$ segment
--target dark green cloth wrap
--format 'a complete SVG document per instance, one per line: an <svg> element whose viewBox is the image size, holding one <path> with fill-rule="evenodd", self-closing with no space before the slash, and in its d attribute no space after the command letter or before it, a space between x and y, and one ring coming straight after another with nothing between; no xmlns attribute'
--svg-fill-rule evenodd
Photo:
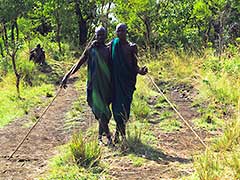
<svg viewBox="0 0 240 180"><path fill-rule="evenodd" d="M111 47L112 74L113 88L113 95L112 106L114 118L117 122L121 124L128 120L130 112L130 108L134 91L135 90L136 78L137 73L136 72L136 67L133 67L133 63L128 63L132 61L130 60L132 59L127 59L124 55L124 53L120 43L119 38L115 38L112 42Z"/></svg>
<svg viewBox="0 0 240 180"><path fill-rule="evenodd" d="M91 107L94 114L97 119L105 120L109 120L111 117L111 112L109 108L109 104L111 103L111 80L109 66L107 62L101 55L96 47L92 47L94 48L90 48L89 52L88 67L88 72L87 93L87 100L90 107Z"/></svg>

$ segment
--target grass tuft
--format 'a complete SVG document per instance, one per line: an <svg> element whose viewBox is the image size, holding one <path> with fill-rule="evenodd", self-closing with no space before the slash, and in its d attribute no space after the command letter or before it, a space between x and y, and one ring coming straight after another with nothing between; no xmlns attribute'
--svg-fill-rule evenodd
<svg viewBox="0 0 240 180"><path fill-rule="evenodd" d="M71 152L75 161L79 166L88 167L96 166L100 161L101 155L101 149L99 145L98 146L98 142L95 137L94 141L93 139L85 139L82 134L83 133L79 133L73 135L70 145Z"/></svg>

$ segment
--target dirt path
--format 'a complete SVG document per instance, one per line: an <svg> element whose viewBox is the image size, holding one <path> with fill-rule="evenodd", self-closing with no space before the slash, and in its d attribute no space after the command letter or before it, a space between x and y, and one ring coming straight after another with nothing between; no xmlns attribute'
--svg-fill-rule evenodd
<svg viewBox="0 0 240 180"><path fill-rule="evenodd" d="M11 160L7 160L6 156L10 154L28 130L25 125L29 121L30 115L17 120L4 128L0 130L0 147L1 151L0 158L0 180L30 180L44 172L47 167L47 160L57 153L56 147L67 142L72 132L64 128L64 121L66 112L70 109L71 105L78 94L72 85L62 92L36 127L27 140ZM144 159L144 163L136 166L133 161L127 156L132 153L115 154L114 150L108 148L103 156L103 160L110 164L108 171L111 179L147 179L178 179L183 176L192 174L194 170L192 163L192 155L198 151L202 151L203 147L190 131L184 125L179 131L169 132L162 132L158 125L160 121L160 117L152 115L149 119L149 123L150 129L157 140L157 144L153 146L151 141L149 144L143 144L139 146L137 151L136 156ZM191 102L195 92L188 88L182 87L174 87L170 92L169 96L172 102L177 105L180 112L189 122L198 116L197 110L191 107ZM198 134L204 139L213 135L203 130L198 130ZM85 121L81 121L79 128L86 129L89 125ZM89 114L89 109L86 114Z"/></svg>
<svg viewBox="0 0 240 180"><path fill-rule="evenodd" d="M55 147L56 147L65 143L69 140L71 133L68 129L68 132L64 127L65 114L70 108L73 102L78 96L78 93L71 84L66 90L62 90L61 92L47 112L43 117L39 124L37 125L23 145L19 149L11 160L7 160L6 156L10 155L16 146L29 130L29 127L26 127L26 123L29 123L30 119L35 112L34 111L24 118L18 119L0 130L0 151L0 180L28 180L32 179L43 172L46 168L47 160L51 157L57 152ZM43 108L36 113L40 114L43 110ZM82 128L86 128L86 124L82 124Z"/></svg>
<svg viewBox="0 0 240 180"><path fill-rule="evenodd" d="M182 127L180 130L171 132L164 132L159 128L159 124L161 121L159 116L154 115L149 118L150 130L157 139L157 143L153 145L154 143L150 141L147 144L143 144L137 147L138 149L134 152L129 152L135 154L135 156L145 159L145 162L137 167L133 162L137 160L132 160L127 156L130 154L126 154L119 157L114 157L109 160L111 164L109 171L113 179L119 179L123 180L128 179L134 180L141 179L147 180L170 179L179 179L183 176L191 175L194 171L193 164L193 155L204 150L204 148L202 145L189 129L182 123ZM196 108L191 107L192 100L196 92L192 89L188 87L183 87L174 87L170 90L168 95L170 99L177 107L182 116L186 118L189 122L193 126L192 120L199 116ZM208 136L212 136L210 133L203 130L196 130L197 132L203 140L207 140ZM162 113L167 110L162 109L161 112ZM176 119L180 120L176 115Z"/></svg>

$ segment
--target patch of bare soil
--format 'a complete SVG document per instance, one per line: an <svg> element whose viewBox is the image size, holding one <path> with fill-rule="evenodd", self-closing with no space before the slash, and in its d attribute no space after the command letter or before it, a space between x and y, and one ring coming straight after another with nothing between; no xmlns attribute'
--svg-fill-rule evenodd
<svg viewBox="0 0 240 180"><path fill-rule="evenodd" d="M4 128L0 129L0 165L0 180L28 180L33 179L39 175L39 174L43 173L47 166L47 160L53 156L57 153L56 147L65 143L68 141L72 133L64 127L65 122L65 115L69 110L73 102L75 101L79 94L71 84L66 90L62 90L42 119L33 130L24 143L12 158L9 161L7 157L11 154L18 144L29 130L31 128L25 126L31 122L31 117L36 113L40 115L43 111L44 108L38 109L33 110L30 114L20 119L16 120ZM78 127L84 130L87 126L85 121Z"/></svg>
<svg viewBox="0 0 240 180"><path fill-rule="evenodd" d="M127 179L138 180L142 179L146 180L169 179L179 179L184 176L191 175L194 171L192 158L194 154L204 151L204 147L183 122L181 130L170 132L165 132L160 129L158 125L160 123L159 118L155 115L149 118L150 129L157 138L157 145L152 146L150 141L149 144L142 144L136 151L134 154L147 160L144 164L139 167L134 166L132 161L130 159L123 156L119 158L113 157L111 161L111 164L109 172L113 179L119 179L123 180ZM191 121L199 116L197 109L191 106L192 100L196 93L196 92L192 87L188 87L181 85L177 87L172 87L168 95L170 100L174 103L178 110L185 119L194 127L194 125ZM204 130L195 128L196 131L202 139L206 142L208 138L214 135ZM180 120L176 114L176 119ZM164 113L164 109L160 111Z"/></svg>

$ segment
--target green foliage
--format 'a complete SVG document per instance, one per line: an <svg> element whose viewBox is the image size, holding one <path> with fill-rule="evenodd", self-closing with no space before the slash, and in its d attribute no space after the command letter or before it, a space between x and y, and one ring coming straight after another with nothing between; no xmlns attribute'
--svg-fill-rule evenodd
<svg viewBox="0 0 240 180"><path fill-rule="evenodd" d="M154 106L155 108L160 109L166 108L170 107L170 106L164 97L160 96L157 100L156 104ZM164 114L167 113L167 114L170 112L165 111ZM168 114L167 116L169 116Z"/></svg>
<svg viewBox="0 0 240 180"><path fill-rule="evenodd" d="M140 128L136 126L131 127L133 128L127 128L127 141L129 146L128 147L133 150L134 150L135 147L139 144L141 144L142 140L141 141L142 133L142 132Z"/></svg>
<svg viewBox="0 0 240 180"><path fill-rule="evenodd" d="M1 94L0 99L0 107L1 105L0 114L0 127L1 127L7 124L13 120L20 117L29 112L29 110L37 105L45 105L46 102L42 101L44 97L46 98L47 93L52 93L53 89L53 86L51 85L42 84L41 86L29 87L24 87L24 89L22 84L21 86L22 92L21 96L25 99L19 99L15 91L15 84L14 80L13 75L9 75L3 79L3 82L0 82L0 90Z"/></svg>
<svg viewBox="0 0 240 180"><path fill-rule="evenodd" d="M151 77L152 75L155 80L155 81L167 86L168 81L170 81L175 84L182 83L189 83L189 82L194 74L198 66L201 61L198 56L190 55L185 54L187 53L180 53L180 56L176 51L172 50L168 50L163 52L157 58L150 61L149 66ZM164 82L161 82L161 79L164 79Z"/></svg>
<svg viewBox="0 0 240 180"><path fill-rule="evenodd" d="M205 71L202 77L202 83L201 81L197 89L202 89L200 92L199 96L203 98L212 97L216 99L216 101L218 101L227 104L232 104L236 105L237 104L238 98L240 95L240 93L238 89L239 84L239 80L233 77L229 74L221 70L221 73L217 74L210 71Z"/></svg>
<svg viewBox="0 0 240 180"><path fill-rule="evenodd" d="M143 166L146 161L146 159L139 157L135 156L134 154L130 154L129 156L128 154L128 158L132 161L134 167L139 167Z"/></svg>
<svg viewBox="0 0 240 180"><path fill-rule="evenodd" d="M80 167L71 160L72 159L72 155L69 147L65 146L64 146L60 148L61 152L58 156L57 156L53 158L50 162L50 165L48 171L38 179L45 180L51 180L55 179L64 180L68 179L69 180L77 180L75 179L82 180L89 180L87 179L93 180L97 180L100 178L104 178L104 175L96 172L94 168L89 168L87 169Z"/></svg>
<svg viewBox="0 0 240 180"><path fill-rule="evenodd" d="M5 58L1 58L0 61L0 76L1 78L5 76L9 71L9 70L11 67L11 65L8 59L9 58L3 57Z"/></svg>
<svg viewBox="0 0 240 180"><path fill-rule="evenodd" d="M218 157L213 153L207 150L206 151L204 154L197 157L196 156L195 166L199 179L204 180L212 180L219 179L222 177L220 171L220 165L218 161Z"/></svg>
<svg viewBox="0 0 240 180"><path fill-rule="evenodd" d="M222 105L219 110L215 104L208 104L207 106L199 107L199 110L198 110L201 115L200 117L194 120L193 121L196 126L200 128L212 131L215 131L220 129L224 127L223 112L226 114L224 111L223 105Z"/></svg>
<svg viewBox="0 0 240 180"><path fill-rule="evenodd" d="M235 179L239 179L240 177L240 153L234 153L231 160L230 162L229 160L229 164L232 169L233 169L234 173L234 177Z"/></svg>
<svg viewBox="0 0 240 180"><path fill-rule="evenodd" d="M166 132L168 132L179 131L182 126L182 122L181 124L180 120L172 119L163 119L165 120L161 121L159 125L161 129L162 130Z"/></svg>
<svg viewBox="0 0 240 180"><path fill-rule="evenodd" d="M223 120L221 119L219 119L212 114L211 116L206 114L204 114L203 117L194 120L194 124L198 127L202 129L210 130L211 131L215 131L223 127L224 125Z"/></svg>
<svg viewBox="0 0 240 180"><path fill-rule="evenodd" d="M38 76L39 72L36 67L36 65L31 61L26 60L28 59L24 59L22 60L20 59L16 62L18 62L17 65L19 69L19 73L21 74L21 79L23 79L24 83L28 85L32 85L31 86L34 84L32 82L36 79L37 79L36 77Z"/></svg>
<svg viewBox="0 0 240 180"><path fill-rule="evenodd" d="M232 151L234 147L238 144L239 144L240 140L240 133L239 128L240 130L240 124L239 120L235 120L231 122L226 126L224 133L221 137L217 139L213 145L214 150L219 151Z"/></svg>
<svg viewBox="0 0 240 180"><path fill-rule="evenodd" d="M57 43L57 48L55 49L59 54L63 54L61 50L63 43L67 42L74 49L79 49L93 33L95 27L101 24L107 28L111 39L114 35L115 25L119 22L124 22L128 25L129 33L129 38L151 52L161 50L168 47L178 48L180 50L187 49L201 51L200 47L205 46L209 43L213 44L215 48L219 48L218 46L219 36L223 38L223 45L234 44L235 39L239 36L238 26L240 10L238 0L234 0L228 1L224 0L218 1L215 0L207 2L203 0L180 1L180 0L168 2L169 1L141 0L132 0L96 1L90 0L66 1L62 0L42 1L37 1L29 0L16 2L12 1L1 0L0 11L1 23L7 22L9 25L16 20L19 25L20 36L29 42L40 34L45 36L49 36L50 40ZM222 26L218 25L222 22Z"/></svg>
<svg viewBox="0 0 240 180"><path fill-rule="evenodd" d="M147 79L142 77L138 76L136 87L136 92L135 92L133 97L133 101L132 105L131 110L136 118L139 120L146 118L150 113L151 110L148 103L147 104L148 99L157 94L157 93L152 90L148 85Z"/></svg>
<svg viewBox="0 0 240 180"><path fill-rule="evenodd" d="M96 165L99 163L101 156L101 150L96 139L94 140L88 139L84 139L82 133L78 133L73 135L70 145L71 152L73 156L74 159L79 166L87 167L91 167Z"/></svg>
<svg viewBox="0 0 240 180"><path fill-rule="evenodd" d="M235 119L230 123L228 125L224 131L224 134L215 140L212 146L207 149L204 154L196 156L195 156L194 160L194 165L196 170L196 174L199 178L200 179L219 179L220 177L223 179L238 179L239 177L239 159L240 155L239 148L239 119Z"/></svg>
<svg viewBox="0 0 240 180"><path fill-rule="evenodd" d="M149 115L150 111L150 109L146 101L145 101L138 96L136 95L134 95L134 99L131 110L133 112L137 119L140 119L145 118Z"/></svg>
<svg viewBox="0 0 240 180"><path fill-rule="evenodd" d="M206 19L204 18L209 18L211 15L211 10L209 8L208 4L206 3L202 0L198 0L194 5L193 11L193 15L195 15L197 19L202 20Z"/></svg>

